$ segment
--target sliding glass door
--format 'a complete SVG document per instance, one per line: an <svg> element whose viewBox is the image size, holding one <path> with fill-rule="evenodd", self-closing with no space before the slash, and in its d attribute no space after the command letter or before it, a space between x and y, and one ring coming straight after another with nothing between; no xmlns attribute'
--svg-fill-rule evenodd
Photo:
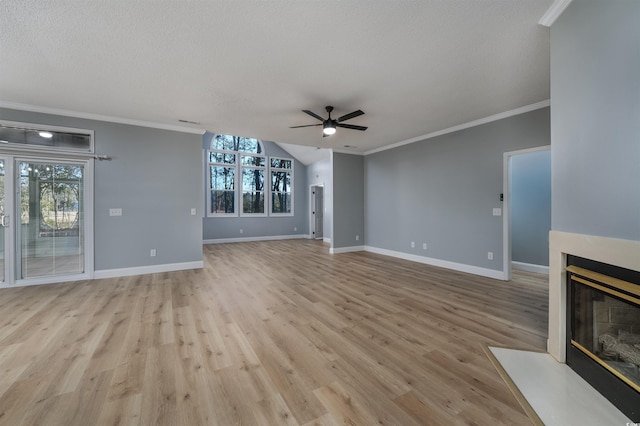
<svg viewBox="0 0 640 426"><path fill-rule="evenodd" d="M6 279L5 276L5 248L8 244L8 235L6 235L5 228L8 224L8 219L5 208L5 165L6 159L1 157L0 158L0 283L4 283Z"/></svg>
<svg viewBox="0 0 640 426"><path fill-rule="evenodd" d="M87 233L86 215L87 161L64 160L51 158L18 158L11 156L0 157L0 217L2 221L0 228L0 276L5 284L34 284L67 280L80 279L87 271L86 237Z"/></svg>
<svg viewBox="0 0 640 426"><path fill-rule="evenodd" d="M17 244L16 271L18 279L27 279L36 277L78 274L84 273L84 250L83 237L84 233L83 204L84 165L80 163L70 163L35 161L16 161L16 173L19 180L17 193L16 206L20 214L16 240Z"/></svg>

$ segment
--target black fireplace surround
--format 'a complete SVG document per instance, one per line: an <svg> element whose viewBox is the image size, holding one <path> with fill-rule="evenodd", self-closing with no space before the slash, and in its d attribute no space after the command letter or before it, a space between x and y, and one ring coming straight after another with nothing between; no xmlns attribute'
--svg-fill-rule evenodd
<svg viewBox="0 0 640 426"><path fill-rule="evenodd" d="M630 270L574 256L567 255L567 322L566 363L635 423L640 421L640 272Z"/></svg>

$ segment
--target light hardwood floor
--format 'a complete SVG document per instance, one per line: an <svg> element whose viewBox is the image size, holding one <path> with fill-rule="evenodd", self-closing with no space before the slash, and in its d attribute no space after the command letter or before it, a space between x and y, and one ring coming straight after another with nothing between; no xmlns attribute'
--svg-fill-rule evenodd
<svg viewBox="0 0 640 426"><path fill-rule="evenodd" d="M503 282L364 252L329 255L327 246L309 239L204 246L205 269L198 270L0 290L0 425L368 425L531 424L483 351L484 344L542 350L547 342L547 277L517 272L512 282Z"/></svg>

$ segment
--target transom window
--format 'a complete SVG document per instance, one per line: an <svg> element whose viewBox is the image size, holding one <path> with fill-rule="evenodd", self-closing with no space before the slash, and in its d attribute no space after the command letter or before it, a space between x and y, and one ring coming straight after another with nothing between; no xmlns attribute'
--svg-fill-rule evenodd
<svg viewBox="0 0 640 426"><path fill-rule="evenodd" d="M293 159L275 158L267 159L262 144L258 139L218 134L212 140L207 155L208 194L207 199L208 217L245 216L292 215ZM269 178L271 185L265 185Z"/></svg>

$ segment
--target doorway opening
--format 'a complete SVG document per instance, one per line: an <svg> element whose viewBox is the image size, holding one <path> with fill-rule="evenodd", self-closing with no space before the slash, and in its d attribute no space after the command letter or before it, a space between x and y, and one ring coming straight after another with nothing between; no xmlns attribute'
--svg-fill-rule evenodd
<svg viewBox="0 0 640 426"><path fill-rule="evenodd" d="M311 212L310 219L310 228L311 232L310 235L312 239L317 239L324 240L324 185L312 185L310 188L310 198L311 202L310 211Z"/></svg>
<svg viewBox="0 0 640 426"><path fill-rule="evenodd" d="M10 122L0 122L0 138L4 143L0 148L0 287L19 286L88 279L93 277L93 155L85 153L93 149L93 132L48 126L46 130L39 129L34 125Z"/></svg>
<svg viewBox="0 0 640 426"><path fill-rule="evenodd" d="M508 152L503 155L503 268L505 280L510 280L512 267L536 273L548 273L548 235L551 225L550 145L528 149Z"/></svg>

